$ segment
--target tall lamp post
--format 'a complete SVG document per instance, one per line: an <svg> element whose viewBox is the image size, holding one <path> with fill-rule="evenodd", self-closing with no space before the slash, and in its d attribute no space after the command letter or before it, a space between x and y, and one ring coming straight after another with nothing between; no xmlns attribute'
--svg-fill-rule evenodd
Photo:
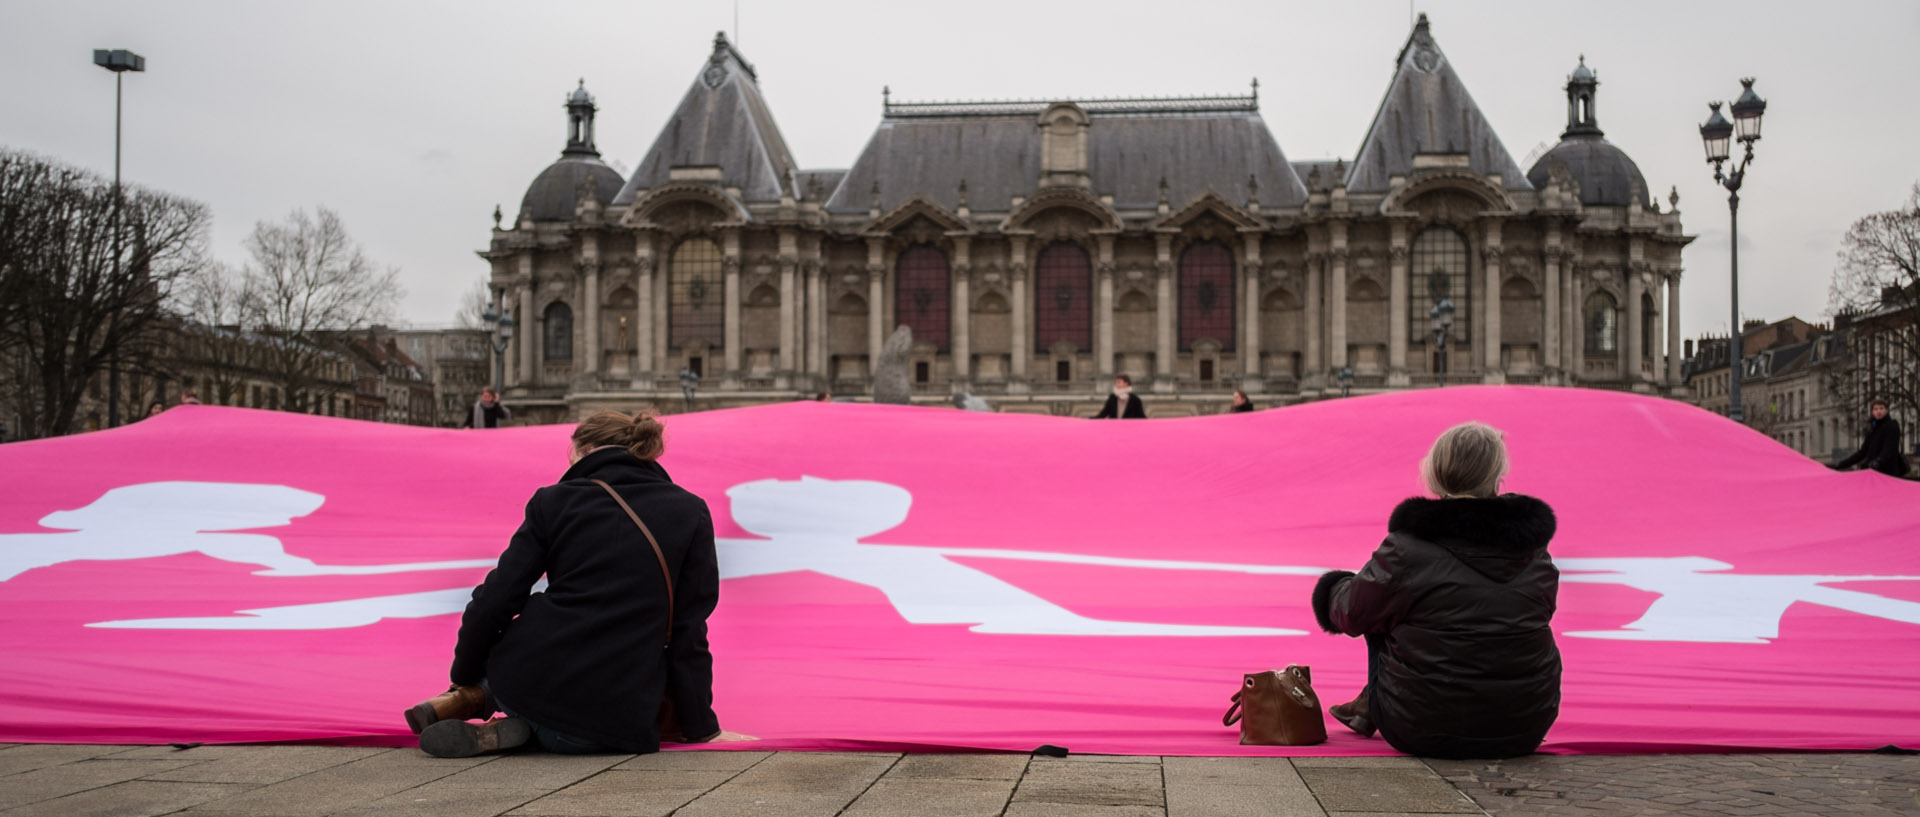
<svg viewBox="0 0 1920 817"><path fill-rule="evenodd" d="M1761 122L1767 103L1753 92L1754 77L1740 79L1744 92L1729 106L1734 120L1730 123L1721 113L1722 102L1708 103L1712 113L1707 122L1698 127L1704 144L1707 162L1713 166L1715 180L1729 190L1730 224L1730 282L1731 316L1729 344L1730 388L1729 417L1736 422L1744 422L1741 398L1741 370L1744 348L1738 298L1737 248L1737 214L1740 188L1747 168L1754 158L1753 145L1761 138ZM1744 145L1744 156L1728 173L1722 170L1730 156L1730 140L1736 137Z"/></svg>
<svg viewBox="0 0 1920 817"><path fill-rule="evenodd" d="M121 131L122 81L124 72L145 72L145 57L124 49L94 49L93 63L114 73L116 80L115 157L113 190L112 228L115 245L115 278L118 279L118 266L121 262L119 241L118 222L121 205ZM119 426L120 385L117 347L110 349L108 427Z"/></svg>
<svg viewBox="0 0 1920 817"><path fill-rule="evenodd" d="M1448 368L1448 355L1447 344L1454 322L1455 308L1450 298L1441 297L1430 311L1431 326L1436 339L1436 345L1438 352L1438 365L1439 385L1444 387Z"/></svg>
<svg viewBox="0 0 1920 817"><path fill-rule="evenodd" d="M497 395L504 387L503 363L505 352L514 332L515 322L512 316L503 312L497 312L490 304L481 317L489 325L490 343L493 353L493 377L492 384Z"/></svg>

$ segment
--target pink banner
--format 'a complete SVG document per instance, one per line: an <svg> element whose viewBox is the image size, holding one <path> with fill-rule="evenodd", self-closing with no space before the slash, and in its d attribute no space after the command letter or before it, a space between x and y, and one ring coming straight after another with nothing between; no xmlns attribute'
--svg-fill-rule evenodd
<svg viewBox="0 0 1920 817"><path fill-rule="evenodd" d="M1505 429L1515 465L1507 489L1540 496L1559 514L1553 553L1564 573L1555 625L1565 660L1564 707L1545 749L1576 752L1724 749L1861 749L1920 742L1920 486L1867 472L1835 474L1757 433L1690 406L1653 398L1581 389L1448 388L1183 420L1105 421L811 402L668 417L667 470L711 505L721 542L722 601L710 625L722 725L766 739L725 748L1022 750L1050 742L1080 752L1156 754L1387 754L1390 748L1331 725L1329 743L1297 750L1239 746L1218 720L1243 672L1304 663L1326 703L1348 699L1365 677L1362 644L1316 631L1307 598L1322 569L1357 569L1381 538L1393 503L1421 491L1415 465L1441 429L1474 418ZM516 526L528 494L564 471L569 426L473 431L434 430L237 409L186 406L121 430L0 446L0 742L322 741L382 745L410 743L400 710L443 688L460 608Z"/></svg>

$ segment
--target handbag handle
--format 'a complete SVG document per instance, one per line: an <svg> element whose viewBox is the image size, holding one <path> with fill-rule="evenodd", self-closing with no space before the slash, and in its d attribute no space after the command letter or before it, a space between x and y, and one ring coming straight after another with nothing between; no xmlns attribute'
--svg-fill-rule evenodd
<svg viewBox="0 0 1920 817"><path fill-rule="evenodd" d="M673 581L663 551L655 537L626 501L607 483L597 478L592 481L604 489L616 502L640 530L650 545L658 561L667 590L668 604L666 647L671 644L674 609L674 594Z"/></svg>

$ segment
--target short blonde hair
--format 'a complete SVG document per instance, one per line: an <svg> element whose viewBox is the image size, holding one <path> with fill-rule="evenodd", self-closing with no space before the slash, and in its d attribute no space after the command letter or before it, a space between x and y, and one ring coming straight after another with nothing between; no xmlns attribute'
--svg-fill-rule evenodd
<svg viewBox="0 0 1920 817"><path fill-rule="evenodd" d="M1509 471L1509 460L1501 431L1478 421L1454 426L1441 434L1420 464L1421 475L1432 493L1444 497L1465 497L1490 498L1497 495L1501 481Z"/></svg>

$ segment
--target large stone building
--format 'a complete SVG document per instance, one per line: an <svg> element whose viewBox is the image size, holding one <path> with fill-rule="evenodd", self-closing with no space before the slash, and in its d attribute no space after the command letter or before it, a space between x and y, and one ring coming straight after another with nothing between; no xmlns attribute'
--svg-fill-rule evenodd
<svg viewBox="0 0 1920 817"><path fill-rule="evenodd" d="M1260 115L1257 83L1246 97L884 104L880 124L849 170L802 170L788 150L750 64L723 36L630 179L601 162L594 142L595 101L582 86L567 99L568 141L560 159L533 180L512 223L497 224L486 252L496 301L519 322L506 361L505 396L523 419L558 422L601 407L679 406L681 370L700 374L698 408L833 394L866 395L883 340L900 324L914 332L908 371L918 400L943 403L960 391L986 396L999 410L1093 414L1116 373L1130 374L1154 417L1219 411L1237 387L1264 405L1363 391L1468 383L1586 385L1670 394L1682 389L1678 346L1682 232L1677 211L1662 211L1635 165L1596 125L1596 75L1581 62L1566 82L1567 126L1556 148L1522 170L1486 120L1421 18L1402 50L1374 120L1353 160L1289 161ZM1442 298L1454 308L1443 356L1432 316Z"/></svg>

